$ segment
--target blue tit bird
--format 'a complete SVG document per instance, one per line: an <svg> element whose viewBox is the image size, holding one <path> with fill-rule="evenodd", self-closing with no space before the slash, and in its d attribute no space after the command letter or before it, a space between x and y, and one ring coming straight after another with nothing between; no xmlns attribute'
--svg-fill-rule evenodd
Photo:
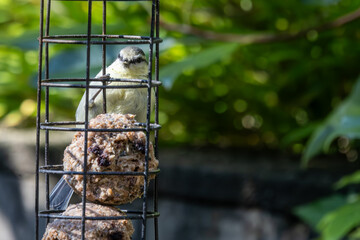
<svg viewBox="0 0 360 240"><path fill-rule="evenodd" d="M127 113L135 114L138 122L146 122L147 90L144 88L138 89L121 89L111 88L106 90L106 94L107 112L112 113L128 114ZM148 75L148 65L145 54L140 48L131 46L132 47L127 47L121 50L117 58L110 66L106 68L106 73L112 78L141 79L146 79ZM103 113L103 92L101 89L91 88L89 91L89 106L88 119L91 119L95 117L99 114ZM84 94L78 106L76 113L76 121L85 121L85 94ZM130 84L126 82L113 82L108 85L110 86ZM91 82L90 85L102 85L102 82ZM103 75L101 70L100 73L94 78L99 78Z"/></svg>
<svg viewBox="0 0 360 240"><path fill-rule="evenodd" d="M124 89L112 88L108 88L106 91L106 108L108 113L131 114L135 114L137 122L145 122L147 114L147 94L148 92L146 88L128 88ZM145 55L142 49L132 46L124 48L120 51L116 60L111 65L107 67L105 73L109 78L116 79L147 79L148 75L148 63ZM65 210L73 193L72 189L62 177L52 191L50 195L50 207L59 210ZM99 114L103 113L103 89L91 88L89 91L88 118L89 120L95 117ZM76 111L76 121L81 122L85 120L85 107L86 95L84 93ZM138 83L120 82L110 82L109 86L136 84ZM89 83L91 86L102 85L102 81L94 81ZM103 71L100 71L95 78L104 78ZM154 100L154 91L152 91L152 97ZM153 109L153 103L150 108Z"/></svg>

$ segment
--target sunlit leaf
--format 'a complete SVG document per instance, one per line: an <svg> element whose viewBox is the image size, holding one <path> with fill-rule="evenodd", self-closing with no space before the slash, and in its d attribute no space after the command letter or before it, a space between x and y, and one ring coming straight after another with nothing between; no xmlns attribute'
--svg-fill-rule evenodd
<svg viewBox="0 0 360 240"><path fill-rule="evenodd" d="M349 175L347 175L341 178L335 185L335 186L337 189L342 188L348 185L353 184L360 184L360 170L359 170Z"/></svg>
<svg viewBox="0 0 360 240"><path fill-rule="evenodd" d="M327 214L320 222L317 229L322 233L322 238L325 240L336 240L340 239L346 235L352 229L360 224L360 214L358 214L360 211L360 201L356 201L356 202L349 204L343 206Z"/></svg>
<svg viewBox="0 0 360 240"><path fill-rule="evenodd" d="M346 204L346 199L344 196L340 195L335 195L328 197L303 205L297 207L293 210L294 214L301 218L304 221L312 227L315 228L318 224L323 216L327 214L328 212Z"/></svg>

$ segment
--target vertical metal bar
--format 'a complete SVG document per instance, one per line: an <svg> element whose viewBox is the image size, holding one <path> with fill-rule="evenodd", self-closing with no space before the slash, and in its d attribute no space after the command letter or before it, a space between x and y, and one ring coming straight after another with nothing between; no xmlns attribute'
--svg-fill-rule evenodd
<svg viewBox="0 0 360 240"><path fill-rule="evenodd" d="M49 165L49 131L45 129L45 150L44 155L45 161L45 165ZM45 43L45 78L49 80L49 47L48 43ZM49 87L45 87L45 122L49 122ZM51 4L51 0L48 0L47 3L46 23L45 28L45 36L49 36L50 12ZM49 174L45 173L46 199L46 208L48 211L49 207ZM46 223L48 223L50 218L46 218Z"/></svg>
<svg viewBox="0 0 360 240"><path fill-rule="evenodd" d="M41 103L41 83L42 77L43 45L42 46L44 29L43 28L44 6L44 0L40 0L40 15L39 38L39 47L38 70L37 93L37 106L36 129L36 164L35 168L36 173L35 180L35 240L39 239L39 215L38 217L39 209L39 173L40 151L40 125Z"/></svg>
<svg viewBox="0 0 360 240"><path fill-rule="evenodd" d="M155 80L159 82L159 43L156 43L155 47ZM158 87L159 86L155 87L155 123L159 125L159 96ZM156 38L159 38L159 7L160 1L156 0L155 25L156 29L155 30L155 34ZM158 130L155 130L155 140L154 144L155 152L155 157L158 158Z"/></svg>
<svg viewBox="0 0 360 240"><path fill-rule="evenodd" d="M155 0L152 1L151 24L150 35L149 54L149 58L148 81L147 104L147 112L146 133L146 137L145 160L145 171L144 182L143 203L142 224L141 239L144 240L146 239L146 232L147 214L146 216L147 210L147 195L148 191L147 187L148 179L148 168L149 152L150 132L150 128L151 106L151 102L152 82L152 78L153 56L153 40L154 36L155 14L155 8L156 4Z"/></svg>
<svg viewBox="0 0 360 240"><path fill-rule="evenodd" d="M86 61L86 79L85 102L85 113L84 146L84 154L83 177L83 183L82 206L82 211L81 234L81 240L85 240L85 230L86 210L86 201L87 171L87 161L88 156L87 152L88 138L88 120L89 122L88 116L89 94L89 89L90 67L90 53L91 47L90 43L91 37L91 31L92 9L92 0L88 0L88 23L87 30Z"/></svg>
<svg viewBox="0 0 360 240"><path fill-rule="evenodd" d="M107 9L106 0L103 0L103 10L102 29L102 34L105 35L106 33L106 15ZM102 46L102 74L105 75L106 75L106 44L105 42ZM103 88L103 113L105 113L107 112L106 95L106 88ZM104 42L106 41L106 37L101 38ZM104 80L103 85L106 85L106 83Z"/></svg>
<svg viewBox="0 0 360 240"><path fill-rule="evenodd" d="M155 124L159 124L159 86L155 87ZM159 80L159 43L156 43L155 47L155 78L158 82ZM154 198L153 202L154 206L154 212L158 212L158 177L156 174L154 181ZM159 38L159 10L160 0L156 0L156 8L155 17L156 29L155 34L156 38ZM154 149L155 147L155 156L159 161L158 139L158 130L155 130ZM154 218L154 234L155 240L159 240L158 225L158 218Z"/></svg>

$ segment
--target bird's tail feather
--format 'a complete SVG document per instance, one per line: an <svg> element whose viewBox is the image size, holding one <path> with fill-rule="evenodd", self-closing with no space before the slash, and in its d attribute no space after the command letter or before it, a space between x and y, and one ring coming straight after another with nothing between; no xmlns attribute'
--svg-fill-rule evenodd
<svg viewBox="0 0 360 240"><path fill-rule="evenodd" d="M69 186L63 177L62 177L55 186L52 191L50 195L50 208L52 208L58 210L65 210L67 207L73 193L73 189Z"/></svg>

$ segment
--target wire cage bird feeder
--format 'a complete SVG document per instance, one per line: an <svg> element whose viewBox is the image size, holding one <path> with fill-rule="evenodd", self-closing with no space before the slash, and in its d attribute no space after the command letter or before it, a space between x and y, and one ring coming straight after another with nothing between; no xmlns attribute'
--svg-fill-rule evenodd
<svg viewBox="0 0 360 240"><path fill-rule="evenodd" d="M158 218L157 175L159 170L149 171L149 153L150 133L154 132L154 150L155 156L158 160L158 132L160 128L158 111L159 99L158 89L161 84L159 80L159 45L162 40L159 37L159 0L139 0L151 3L151 20L149 26L149 36L123 35L109 35L106 30L107 2L113 1L136 2L135 0L62 0L71 2L80 1L87 2L87 33L60 35L50 35L51 26L50 19L53 0L40 0L40 7L39 62L38 69L37 108L36 131L36 166L35 211L36 215L35 230L35 239L40 239L43 231L40 221L50 222L56 219L70 219L78 222L81 226L81 239L85 239L86 227L85 222L92 221L106 221L122 219L127 219L138 222L137 237L141 235L141 239L159 239L158 232ZM63 166L54 164L49 155L51 131L70 132L81 132L84 136L84 150L88 147L88 135L92 132L126 132L131 131L135 132L142 131L146 136L144 167L144 172L101 172L87 171L88 152L84 151L83 171L64 171ZM89 90L95 87L90 85L90 81L102 81L103 85L95 86L104 92L103 97L103 112L106 113L106 89L111 88L147 88L146 122L140 123L135 127L124 129L116 129L102 128L94 129L89 127L88 109L89 105ZM99 217L87 216L85 209L87 203L86 199L87 177L92 175L133 176L142 176L144 181L143 190L141 199L142 204L134 210L120 209L127 214L123 216L103 216ZM137 45L139 44L147 44L149 49L148 60L148 79L111 79L110 81L121 81L129 84L110 86L105 83L110 79L102 80L91 78L90 73L91 47L95 45L102 46L102 67L103 75L106 75L106 50L108 45ZM82 181L83 189L81 198L82 206L82 214L78 216L67 216L62 214L63 210L55 210L50 208L49 196L50 190L50 178L51 174L64 175L82 175L84 180ZM50 60L49 55L49 46L58 44L86 45L86 60L84 64L85 78L77 78L70 76L66 78L54 78L49 67ZM61 88L65 90L71 88L80 88L85 89L85 122L71 121L54 121L50 115L51 97L49 93L52 88ZM93 1L102 2L102 34L92 34ZM154 117L155 121L151 122L151 103L155 103ZM149 221L153 221L153 231L146 231ZM40 207L40 201L44 196L43 191L45 195L45 207ZM149 186L153 186L153 198L149 198ZM150 175L155 176L152 185L148 185ZM45 191L39 188L44 178ZM152 98L151 91L155 91L155 99ZM155 236L146 236L153 232ZM42 153L44 157L44 163L41 158Z"/></svg>

